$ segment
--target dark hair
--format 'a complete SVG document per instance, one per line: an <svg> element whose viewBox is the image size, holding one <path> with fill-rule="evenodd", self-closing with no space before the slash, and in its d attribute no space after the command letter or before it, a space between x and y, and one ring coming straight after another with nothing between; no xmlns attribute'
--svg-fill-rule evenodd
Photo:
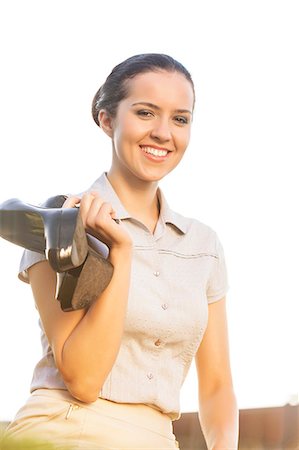
<svg viewBox="0 0 299 450"><path fill-rule="evenodd" d="M128 93L128 87L126 81L141 73L163 70L170 72L178 72L184 75L191 84L195 98L194 85L190 74L183 65L168 55L156 53L147 53L133 56L115 66L103 85L100 88L95 95L92 104L92 112L93 118L97 125L100 126L98 118L98 114L100 110L104 109L109 113L111 117L115 117L118 105L121 101L127 97Z"/></svg>

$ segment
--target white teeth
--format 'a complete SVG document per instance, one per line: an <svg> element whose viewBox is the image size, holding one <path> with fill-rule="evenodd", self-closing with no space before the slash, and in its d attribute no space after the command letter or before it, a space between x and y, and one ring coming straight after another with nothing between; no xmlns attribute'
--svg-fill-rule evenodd
<svg viewBox="0 0 299 450"><path fill-rule="evenodd" d="M166 156L168 152L167 150L163 150L155 149L151 147L141 147L144 152L151 154L155 156L162 157L162 156Z"/></svg>

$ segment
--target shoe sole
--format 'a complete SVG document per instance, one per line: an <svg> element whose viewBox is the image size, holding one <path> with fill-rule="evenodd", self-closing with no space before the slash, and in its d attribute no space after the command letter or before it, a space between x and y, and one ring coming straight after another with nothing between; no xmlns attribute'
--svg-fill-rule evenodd
<svg viewBox="0 0 299 450"><path fill-rule="evenodd" d="M63 311L71 311L85 308L98 299L99 297L106 288L111 280L113 273L113 266L109 261L102 257L92 249L89 247L88 255L84 264L79 267L64 273L59 274L56 297L60 303Z"/></svg>

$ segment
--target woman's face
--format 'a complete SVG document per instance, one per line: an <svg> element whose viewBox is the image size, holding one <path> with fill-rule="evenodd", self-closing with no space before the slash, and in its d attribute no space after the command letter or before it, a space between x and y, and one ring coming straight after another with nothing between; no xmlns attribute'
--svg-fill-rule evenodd
<svg viewBox="0 0 299 450"><path fill-rule="evenodd" d="M193 90L191 84L182 74L175 72L160 71L154 72L142 73L127 81L128 85L128 96L120 102L115 118L109 120L110 128L108 133L111 137L113 142L113 157L112 170L125 176L134 177L144 181L158 181L175 168L183 156L189 142L194 98Z"/></svg>

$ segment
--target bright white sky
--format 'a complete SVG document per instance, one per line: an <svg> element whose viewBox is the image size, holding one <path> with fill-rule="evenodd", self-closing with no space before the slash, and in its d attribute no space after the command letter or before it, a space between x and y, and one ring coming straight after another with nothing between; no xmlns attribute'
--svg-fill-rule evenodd
<svg viewBox="0 0 299 450"><path fill-rule="evenodd" d="M22 0L0 2L1 81L0 85L1 151L0 202L12 197L35 203L55 194L85 190L110 164L110 142L92 122L90 111L92 97L113 66L133 54L145 52L161 52L170 54L185 64L192 73L197 90L197 103L191 143L183 163L161 184L172 208L207 223L217 231L225 250L229 274L228 316L230 329L231 358L236 392L240 408L281 405L293 399L298 391L298 206L298 167L296 163L298 150L299 88L298 52L299 32L298 2L290 0L217 0L186 2L174 0L130 1ZM33 368L40 354L39 333L30 288L16 279L21 249L1 239L0 244L1 301L0 336L1 347L0 420L10 419L27 397ZM182 411L197 410L197 400L195 371L193 367L182 390Z"/></svg>

